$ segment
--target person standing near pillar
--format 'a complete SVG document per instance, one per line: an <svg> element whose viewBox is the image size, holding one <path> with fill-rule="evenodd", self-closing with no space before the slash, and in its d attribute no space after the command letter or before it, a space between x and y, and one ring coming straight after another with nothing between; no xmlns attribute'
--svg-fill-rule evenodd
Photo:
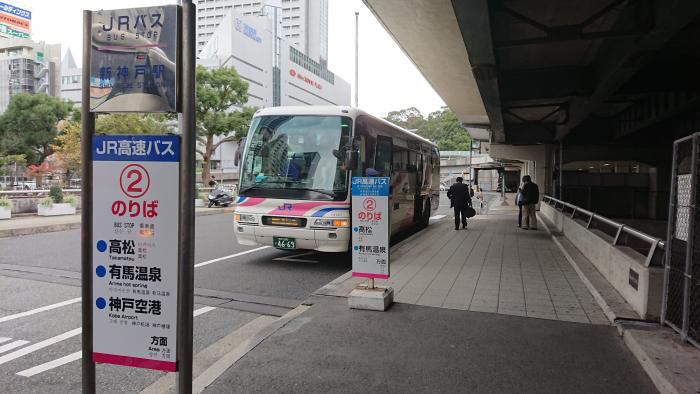
<svg viewBox="0 0 700 394"><path fill-rule="evenodd" d="M473 196L473 190L468 185L463 183L463 177L458 177L455 184L451 186L447 193L447 197L451 200L451 205L454 209L455 221L455 230L459 230L460 222L461 222L463 228L467 229L467 210L472 207L471 197Z"/></svg>
<svg viewBox="0 0 700 394"><path fill-rule="evenodd" d="M527 175L522 178L523 184L520 198L520 202L523 208L525 221L523 229L528 230L530 229L537 230L536 206L539 200L539 189L537 185L531 181L531 177Z"/></svg>

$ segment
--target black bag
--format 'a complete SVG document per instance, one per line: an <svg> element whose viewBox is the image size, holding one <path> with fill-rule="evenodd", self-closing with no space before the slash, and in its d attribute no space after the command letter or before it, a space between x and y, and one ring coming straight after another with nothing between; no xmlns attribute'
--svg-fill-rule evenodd
<svg viewBox="0 0 700 394"><path fill-rule="evenodd" d="M476 210L471 207L467 207L465 210L466 216L467 218L471 218L475 216L476 214Z"/></svg>

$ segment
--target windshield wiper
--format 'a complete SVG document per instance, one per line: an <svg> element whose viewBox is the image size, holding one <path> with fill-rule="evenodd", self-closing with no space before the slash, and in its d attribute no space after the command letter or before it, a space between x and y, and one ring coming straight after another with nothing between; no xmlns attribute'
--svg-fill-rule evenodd
<svg viewBox="0 0 700 394"><path fill-rule="evenodd" d="M326 195L335 198L337 194L333 192L329 192L325 190L319 189L309 188L297 187L295 188L287 187L286 190L294 190L311 191Z"/></svg>
<svg viewBox="0 0 700 394"><path fill-rule="evenodd" d="M267 184L273 184L290 183L290 181L272 180L264 180L256 182L250 186L247 187L240 190L239 193L244 193L251 190L259 187L263 187Z"/></svg>

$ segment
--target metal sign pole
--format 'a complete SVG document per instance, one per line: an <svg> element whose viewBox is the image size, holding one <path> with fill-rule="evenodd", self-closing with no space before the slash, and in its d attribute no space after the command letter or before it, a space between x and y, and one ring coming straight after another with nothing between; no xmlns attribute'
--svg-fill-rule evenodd
<svg viewBox="0 0 700 394"><path fill-rule="evenodd" d="M95 393L96 387L95 365L93 361L93 308L92 269L93 239L92 234L93 228L92 161L92 144L95 127L95 114L90 111L90 88L92 12L85 10L83 14L83 47L82 70L81 115L81 153L82 157L81 208L81 276L82 284L81 289L82 303L82 393Z"/></svg>
<svg viewBox="0 0 700 394"><path fill-rule="evenodd" d="M180 172L179 263L178 288L178 328L177 337L178 359L178 393L192 393L193 335L194 275L195 221L194 195L196 158L195 153L196 146L195 101L196 40L195 36L196 22L196 8L191 0L184 0L183 4L181 53L182 57L182 115L180 125L180 129L182 141L181 150Z"/></svg>

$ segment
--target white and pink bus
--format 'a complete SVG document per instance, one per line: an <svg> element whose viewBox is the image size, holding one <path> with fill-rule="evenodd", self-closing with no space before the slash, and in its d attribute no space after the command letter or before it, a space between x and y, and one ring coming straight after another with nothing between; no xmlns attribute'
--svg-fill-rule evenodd
<svg viewBox="0 0 700 394"><path fill-rule="evenodd" d="M268 245L281 249L306 249L327 252L343 252L348 250L351 237L350 206L350 176L387 176L391 178L391 185L389 202L391 235L413 226L427 226L431 215L439 207L439 154L437 146L426 139L379 118L370 115L356 108L337 106L329 107L307 106L301 107L278 107L262 109L255 113L247 138L240 171L240 186L234 218L234 230L239 243L245 245Z"/></svg>

